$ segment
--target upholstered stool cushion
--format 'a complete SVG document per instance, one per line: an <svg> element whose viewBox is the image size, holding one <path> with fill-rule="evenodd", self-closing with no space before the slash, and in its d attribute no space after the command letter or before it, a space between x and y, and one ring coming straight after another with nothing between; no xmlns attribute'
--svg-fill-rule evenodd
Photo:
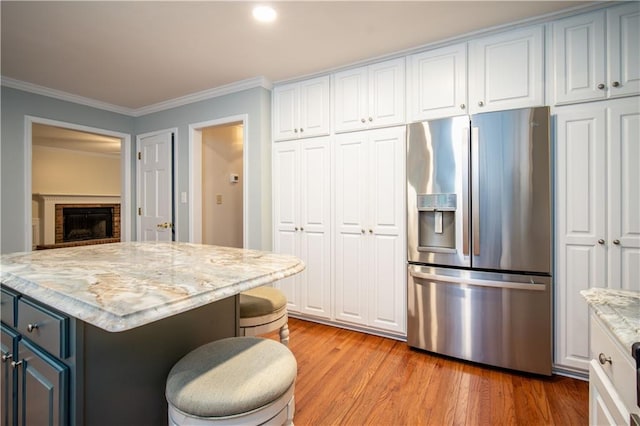
<svg viewBox="0 0 640 426"><path fill-rule="evenodd" d="M286 306L287 300L283 293L279 290L275 288L266 286L251 289L240 293L240 318L256 317L270 314Z"/></svg>
<svg viewBox="0 0 640 426"><path fill-rule="evenodd" d="M169 403L182 412L201 417L221 417L245 413L262 407L278 399L294 384L297 373L297 364L294 356L288 348L274 340L252 337L233 337L209 343L194 350L177 362L169 373L166 386L166 396Z"/></svg>

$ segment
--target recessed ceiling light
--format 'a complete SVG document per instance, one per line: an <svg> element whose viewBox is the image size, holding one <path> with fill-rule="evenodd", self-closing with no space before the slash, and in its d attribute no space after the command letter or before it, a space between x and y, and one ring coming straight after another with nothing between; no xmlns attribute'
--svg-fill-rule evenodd
<svg viewBox="0 0 640 426"><path fill-rule="evenodd" d="M276 19L277 15L276 11L272 7L268 6L258 6L253 9L252 15L255 19L261 22L272 22Z"/></svg>

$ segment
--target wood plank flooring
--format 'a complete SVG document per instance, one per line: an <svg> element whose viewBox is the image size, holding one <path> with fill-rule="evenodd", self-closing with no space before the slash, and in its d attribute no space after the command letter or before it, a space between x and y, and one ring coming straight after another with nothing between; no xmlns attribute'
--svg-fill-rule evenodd
<svg viewBox="0 0 640 426"><path fill-rule="evenodd" d="M559 376L549 378L482 366L411 349L403 342L290 318L290 348L298 360L298 374L295 393L296 407L294 421L297 426L311 425L588 425L588 382ZM265 336L277 339L277 332Z"/></svg>

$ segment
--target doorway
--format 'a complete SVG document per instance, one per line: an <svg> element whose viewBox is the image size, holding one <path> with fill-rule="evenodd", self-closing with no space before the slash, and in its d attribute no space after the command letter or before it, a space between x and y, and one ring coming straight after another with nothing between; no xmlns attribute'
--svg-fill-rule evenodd
<svg viewBox="0 0 640 426"><path fill-rule="evenodd" d="M245 165L247 156L245 127L246 117L242 116L195 124L190 127L191 152L190 157L191 166L190 182L191 202L190 241L199 243L241 248L246 246L246 182L247 178Z"/></svg>
<svg viewBox="0 0 640 426"><path fill-rule="evenodd" d="M58 211L56 207L64 204L77 205L103 205L118 206L113 209L117 217L117 235L113 234L111 240L126 241L130 240L129 202L130 198L130 171L125 160L130 153L130 136L122 133L57 121L32 117L26 117L25 143L29 154L26 165L27 189L32 194L27 199L26 211L32 219L28 224L25 237L26 249L53 248L60 245L56 227Z"/></svg>

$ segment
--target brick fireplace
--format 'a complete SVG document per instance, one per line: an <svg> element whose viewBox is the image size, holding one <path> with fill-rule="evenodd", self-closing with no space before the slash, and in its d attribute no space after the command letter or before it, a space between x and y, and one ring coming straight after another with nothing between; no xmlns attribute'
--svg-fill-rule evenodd
<svg viewBox="0 0 640 426"><path fill-rule="evenodd" d="M103 242L95 240L116 240L111 242L115 242L120 241L120 204L55 204L55 244L79 242L87 243L90 242L96 243Z"/></svg>
<svg viewBox="0 0 640 426"><path fill-rule="evenodd" d="M31 199L34 203L33 207L38 213L34 221L38 226L34 226L34 245L39 249L119 242L121 234L121 211L120 198L116 196L53 195L35 194Z"/></svg>

